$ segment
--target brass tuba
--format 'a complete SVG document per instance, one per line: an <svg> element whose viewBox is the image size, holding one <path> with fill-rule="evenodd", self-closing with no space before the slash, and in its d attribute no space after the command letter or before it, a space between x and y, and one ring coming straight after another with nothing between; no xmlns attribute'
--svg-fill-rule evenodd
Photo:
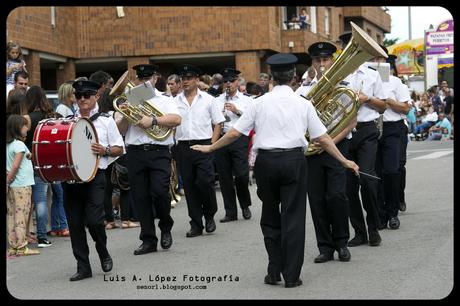
<svg viewBox="0 0 460 306"><path fill-rule="evenodd" d="M305 98L311 101L317 112L320 119L325 126L329 135L333 138L345 129L356 114L360 106L358 94L352 89L342 86L336 86L346 77L357 69L361 64L374 57L387 57L385 51L366 33L354 23L350 22L352 29L352 36L349 42L341 54L333 64L313 87ZM305 155L308 156L320 153L322 151L313 149L311 142ZM308 132L306 136L308 139Z"/></svg>
<svg viewBox="0 0 460 306"><path fill-rule="evenodd" d="M149 100L143 100L141 104L135 105L130 104L125 93L126 90L129 90L135 87L133 83L128 80L128 71L126 71L120 78L113 87L109 95L116 95L113 101L113 105L114 109L122 114L132 124L136 125L142 117L143 115L160 117L164 115L161 111L156 108ZM171 128L155 125L153 126L142 130L151 138L158 141L163 141L171 134L172 130ZM128 107L125 111L119 108L119 104L123 103L128 101Z"/></svg>

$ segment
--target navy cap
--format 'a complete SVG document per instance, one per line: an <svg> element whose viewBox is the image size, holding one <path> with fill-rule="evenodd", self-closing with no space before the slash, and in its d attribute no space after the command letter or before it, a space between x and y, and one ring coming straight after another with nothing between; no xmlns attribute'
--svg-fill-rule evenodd
<svg viewBox="0 0 460 306"><path fill-rule="evenodd" d="M201 74L201 70L198 68L194 66L187 64L185 64L179 68L179 70L178 74L181 76L189 76L196 77L200 75Z"/></svg>
<svg viewBox="0 0 460 306"><path fill-rule="evenodd" d="M397 56L390 54L389 53L387 60L388 63L395 63L395 62L397 58Z"/></svg>
<svg viewBox="0 0 460 306"><path fill-rule="evenodd" d="M326 42L317 42L309 46L308 51L310 57L331 56L337 51L337 49L333 44Z"/></svg>
<svg viewBox="0 0 460 306"><path fill-rule="evenodd" d="M235 69L231 68L225 68L220 71L220 73L223 77L224 79L227 78L233 78L238 77L238 76L241 72Z"/></svg>
<svg viewBox="0 0 460 306"><path fill-rule="evenodd" d="M141 78L151 77L151 76L155 74L159 67L157 65L149 64L141 64L139 65L133 66L132 69L136 70L136 77L140 79Z"/></svg>
<svg viewBox="0 0 460 306"><path fill-rule="evenodd" d="M75 92L87 92L92 91L97 92L101 85L95 82L91 81L80 80L73 83L72 86L75 90Z"/></svg>
<svg viewBox="0 0 460 306"><path fill-rule="evenodd" d="M266 61L267 64L270 65L270 69L273 71L285 71L293 69L298 60L296 56L292 54L288 53L279 53L273 55L269 57Z"/></svg>
<svg viewBox="0 0 460 306"><path fill-rule="evenodd" d="M339 37L339 38L342 42L344 44L348 44L348 43L350 40L352 36L352 32L350 31L346 31L342 33Z"/></svg>

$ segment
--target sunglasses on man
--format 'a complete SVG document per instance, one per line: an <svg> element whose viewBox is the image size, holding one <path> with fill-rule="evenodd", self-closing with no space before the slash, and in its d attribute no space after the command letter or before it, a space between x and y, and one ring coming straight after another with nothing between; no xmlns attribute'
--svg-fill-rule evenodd
<svg viewBox="0 0 460 306"><path fill-rule="evenodd" d="M84 92L75 92L75 97L78 101L79 100L83 97L85 98L83 99L89 99L91 95L92 96L96 95L96 92L94 91L88 91Z"/></svg>
<svg viewBox="0 0 460 306"><path fill-rule="evenodd" d="M223 81L223 83L231 82L232 83L238 79L236 78L224 78Z"/></svg>

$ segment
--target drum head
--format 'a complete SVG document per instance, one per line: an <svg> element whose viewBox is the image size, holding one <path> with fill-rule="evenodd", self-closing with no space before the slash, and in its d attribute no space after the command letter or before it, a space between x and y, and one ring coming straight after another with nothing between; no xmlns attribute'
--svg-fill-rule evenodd
<svg viewBox="0 0 460 306"><path fill-rule="evenodd" d="M71 143L71 154L75 172L82 182L86 182L91 180L94 176L97 170L99 158L91 151L91 144L98 142L97 134L93 124L89 120L82 118L76 122L72 130Z"/></svg>

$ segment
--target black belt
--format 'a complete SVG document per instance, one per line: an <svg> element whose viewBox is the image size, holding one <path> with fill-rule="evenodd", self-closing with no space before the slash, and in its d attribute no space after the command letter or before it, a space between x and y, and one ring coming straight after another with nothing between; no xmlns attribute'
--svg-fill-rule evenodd
<svg viewBox="0 0 460 306"><path fill-rule="evenodd" d="M385 125L390 126L394 125L395 126L399 126L402 122L403 124L403 119L396 121L384 121L383 123L384 127Z"/></svg>
<svg viewBox="0 0 460 306"><path fill-rule="evenodd" d="M279 153L288 152L299 151L299 152L303 151L303 148L301 147L297 147L293 148L283 148L265 149L258 149L258 153Z"/></svg>
<svg viewBox="0 0 460 306"><path fill-rule="evenodd" d="M145 151L158 150L168 149L170 147L166 145L150 144L143 144L141 145L128 145L127 148L130 149L134 149L141 150Z"/></svg>
<svg viewBox="0 0 460 306"><path fill-rule="evenodd" d="M357 122L356 128L358 129L364 127L364 126L368 126L372 124L374 125L377 123L374 121L369 121L367 122Z"/></svg>
<svg viewBox="0 0 460 306"><path fill-rule="evenodd" d="M202 139L200 140L180 140L179 139L178 144L184 145L188 145L203 144L210 144L211 139Z"/></svg>

